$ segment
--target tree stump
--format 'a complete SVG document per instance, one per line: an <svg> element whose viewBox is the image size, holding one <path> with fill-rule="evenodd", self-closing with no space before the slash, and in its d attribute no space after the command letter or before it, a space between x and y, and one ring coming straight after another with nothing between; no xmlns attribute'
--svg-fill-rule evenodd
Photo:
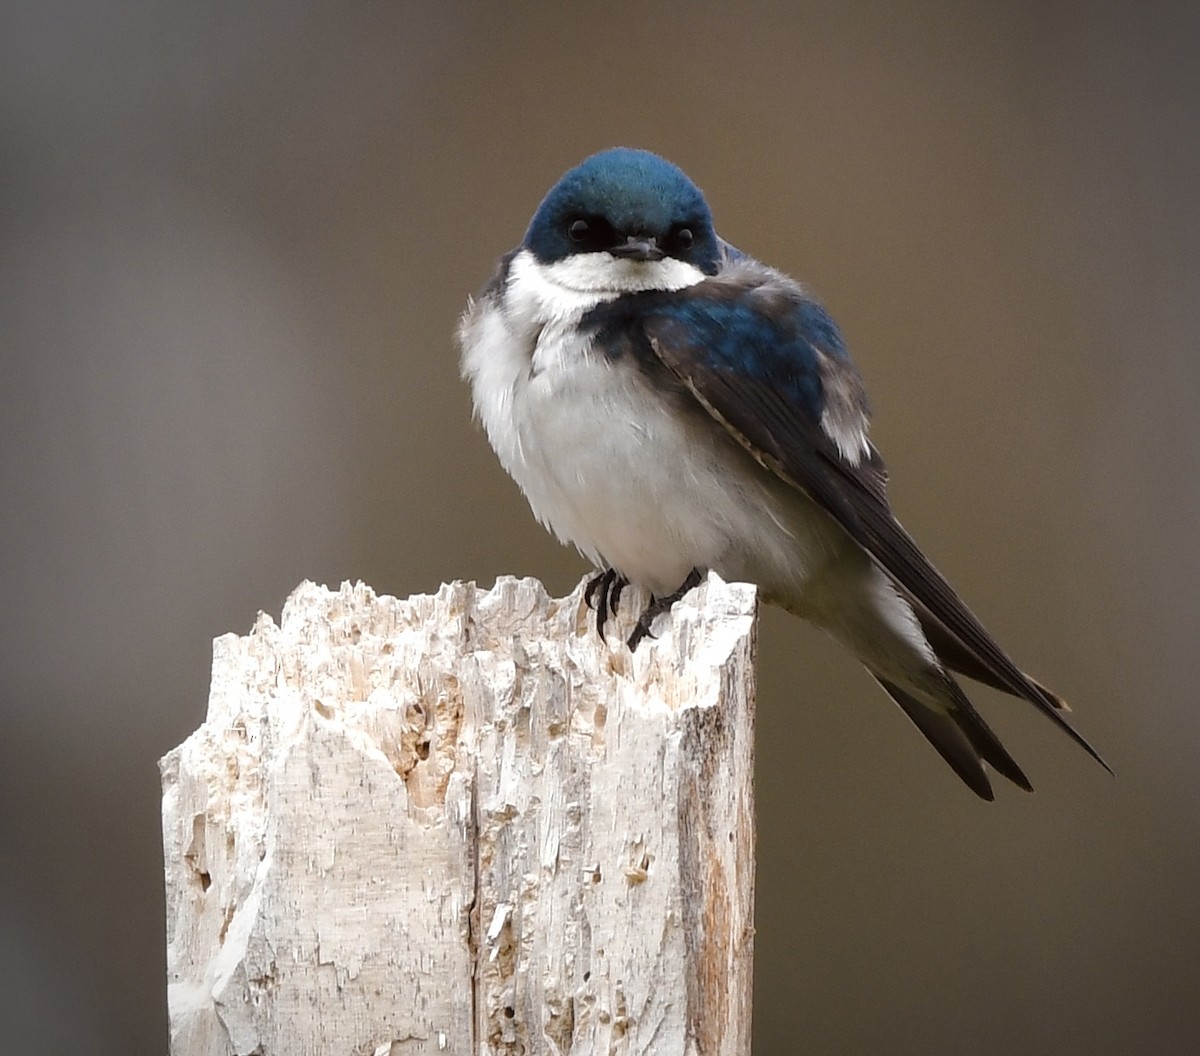
<svg viewBox="0 0 1200 1056"><path fill-rule="evenodd" d="M631 588L602 642L579 586L568 598L551 599L538 581L503 578L487 593L463 582L405 600L378 596L361 583L333 592L306 582L287 601L279 625L261 613L250 635L217 638L207 720L162 761L169 1013L173 1056L442 1053L556 1055L604 1053L748 1056L750 1048L754 833L753 766L755 588L710 577L665 615L633 655L622 642L644 598Z"/></svg>

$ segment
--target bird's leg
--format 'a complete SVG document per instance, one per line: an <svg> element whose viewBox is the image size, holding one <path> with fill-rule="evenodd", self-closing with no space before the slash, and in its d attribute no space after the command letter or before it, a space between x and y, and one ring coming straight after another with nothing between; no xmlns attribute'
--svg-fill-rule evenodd
<svg viewBox="0 0 1200 1056"><path fill-rule="evenodd" d="M613 615L617 614L621 595L625 587L629 585L629 581L621 576L618 576L612 586L610 594L610 610Z"/></svg>
<svg viewBox="0 0 1200 1056"><path fill-rule="evenodd" d="M609 569L604 569L592 577L589 581L585 589L584 599L589 608L595 608L594 603L594 596L601 583L608 577L614 576L613 570Z"/></svg>
<svg viewBox="0 0 1200 1056"><path fill-rule="evenodd" d="M616 614L620 595L629 582L612 568L600 572L589 581L585 589L585 603L596 611L596 627L598 635L603 639L605 626L611 614Z"/></svg>
<svg viewBox="0 0 1200 1056"><path fill-rule="evenodd" d="M651 600L641 614L627 642L629 649L635 651L641 640L647 636L653 637L651 630L652 623L658 616L670 610L672 606L692 589L701 583L703 576L699 569L693 568L679 588L670 594L662 597L651 596Z"/></svg>
<svg viewBox="0 0 1200 1056"><path fill-rule="evenodd" d="M603 626L607 619L608 611L608 594L612 581L615 577L615 571L611 569L605 569L590 579L585 589L584 598L586 604L596 612L596 626L598 634L603 638Z"/></svg>

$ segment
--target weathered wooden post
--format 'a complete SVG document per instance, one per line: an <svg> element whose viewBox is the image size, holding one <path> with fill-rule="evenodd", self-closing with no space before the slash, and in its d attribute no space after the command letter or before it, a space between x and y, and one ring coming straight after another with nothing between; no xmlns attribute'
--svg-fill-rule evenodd
<svg viewBox="0 0 1200 1056"><path fill-rule="evenodd" d="M754 857L753 761L755 589L712 577L680 603L633 655L618 641L640 599L631 592L606 644L596 635L580 589L553 600L535 580L501 579L490 593L461 582L406 600L377 596L362 584L332 592L306 582L293 593L278 625L262 614L249 636L217 639L207 721L162 761L171 1049L174 1056L447 1053L749 1055Z"/></svg>

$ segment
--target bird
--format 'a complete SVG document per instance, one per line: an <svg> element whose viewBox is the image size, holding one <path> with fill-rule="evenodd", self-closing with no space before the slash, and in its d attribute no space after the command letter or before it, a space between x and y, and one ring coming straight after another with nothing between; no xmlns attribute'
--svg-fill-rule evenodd
<svg viewBox="0 0 1200 1056"><path fill-rule="evenodd" d="M500 462L522 491L537 519L563 543L573 545L597 570L584 592L601 637L628 584L644 587L650 599L625 643L633 650L652 632L653 622L712 570L728 581L754 582L763 597L826 631L848 648L968 787L984 800L994 799L988 768L1029 792L1032 784L966 695L957 674L1030 702L1111 773L1107 763L1065 717L1065 701L1018 667L930 562L891 512L884 461L868 436L870 411L864 386L836 322L804 286L720 238L704 193L679 167L651 151L617 146L592 155L562 175L537 206L520 244L500 259L487 286L468 302L457 329L461 371L471 390L474 412Z"/></svg>

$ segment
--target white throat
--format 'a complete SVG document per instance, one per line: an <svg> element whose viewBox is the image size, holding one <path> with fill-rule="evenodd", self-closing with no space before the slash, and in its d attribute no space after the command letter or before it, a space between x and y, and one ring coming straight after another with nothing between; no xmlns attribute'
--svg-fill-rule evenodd
<svg viewBox="0 0 1200 1056"><path fill-rule="evenodd" d="M604 251L576 254L551 264L541 264L526 250L516 258L525 257L551 282L565 289L581 293L601 293L616 294L649 290L672 291L695 285L706 277L697 267L669 256L659 261L640 261L616 257Z"/></svg>
<svg viewBox="0 0 1200 1056"><path fill-rule="evenodd" d="M617 258L606 252L579 254L548 264L540 262L528 249L521 249L511 261L507 282L507 299L509 311L539 322L574 318L598 304L626 293L655 290L672 291L683 289L703 281L707 276L695 266L673 258L666 258L660 261L636 261Z"/></svg>

